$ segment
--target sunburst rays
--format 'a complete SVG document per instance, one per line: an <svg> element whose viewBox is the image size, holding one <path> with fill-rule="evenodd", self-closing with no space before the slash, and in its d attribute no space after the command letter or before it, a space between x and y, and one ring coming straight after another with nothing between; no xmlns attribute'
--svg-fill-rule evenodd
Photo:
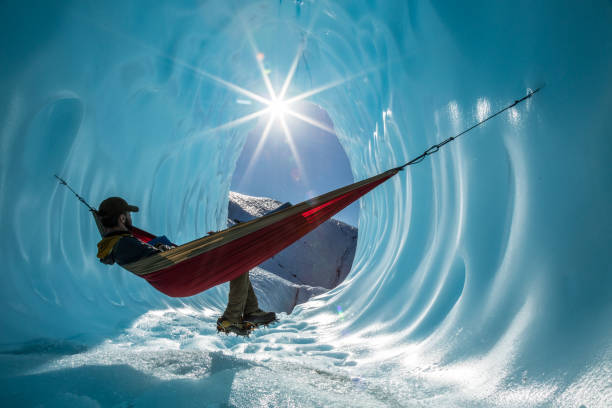
<svg viewBox="0 0 612 408"><path fill-rule="evenodd" d="M293 109L291 105L321 93L340 86L355 79L366 76L380 67L374 67L345 77L306 91L295 96L286 97L296 73L304 51L318 15L318 12L314 12L303 37L299 44L286 76L279 91L275 90L269 77L269 73L264 64L264 55L257 45L255 38L247 23L242 21L243 29L262 80L268 93L267 97L218 76L188 62L164 52L150 45L145 44L130 36L120 33L115 33L136 43L140 46L156 53L159 57L167 60L193 73L201 78L210 80L239 95L262 104L263 108L214 127L202 130L187 139L182 140L182 147L198 141L203 137L221 131L226 131L240 126L269 114L268 118L255 151L247 168L247 172L258 159L274 124L278 121L300 172L305 177L300 157L295 145L290 128L286 120L287 115L330 133L335 134L333 129L317 120ZM102 27L108 31L109 27ZM246 101L240 102L246 105Z"/></svg>
<svg viewBox="0 0 612 408"><path fill-rule="evenodd" d="M128 35L109 26L90 20L83 16L78 17L102 30L113 34L154 53L160 58L164 59L204 79L210 80L244 97L262 104L264 108L214 127L202 130L189 138L182 140L182 147L197 141L204 136L217 132L232 129L268 114L270 117L264 128L258 147L252 161L256 160L270 132L274 122L278 120L290 146L294 146L289 127L285 119L285 115L289 115L334 135L334 130L313 118L291 109L291 105L366 75L381 67L374 67L325 84L292 97L286 98L287 93L297 70L302 54L306 48L308 40L320 12L316 7L307 27L304 31L304 37L298 46L288 72L278 93L273 87L263 62L263 54L259 49L246 21L242 21L243 29L259 71L268 93L266 97L220 77L193 64L163 51L132 36ZM292 150L296 163L300 162L294 147Z"/></svg>

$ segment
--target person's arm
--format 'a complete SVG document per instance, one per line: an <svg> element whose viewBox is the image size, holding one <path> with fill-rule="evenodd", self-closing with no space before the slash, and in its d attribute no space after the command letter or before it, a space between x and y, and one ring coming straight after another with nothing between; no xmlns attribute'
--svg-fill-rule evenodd
<svg viewBox="0 0 612 408"><path fill-rule="evenodd" d="M124 265L155 254L161 252L161 250L145 243L132 236L126 236L121 238L113 250L113 256L116 262L120 265Z"/></svg>
<svg viewBox="0 0 612 408"><path fill-rule="evenodd" d="M169 250L173 248L176 248L176 245L169 245L160 243L156 245L155 244L155 249L156 248L163 252Z"/></svg>

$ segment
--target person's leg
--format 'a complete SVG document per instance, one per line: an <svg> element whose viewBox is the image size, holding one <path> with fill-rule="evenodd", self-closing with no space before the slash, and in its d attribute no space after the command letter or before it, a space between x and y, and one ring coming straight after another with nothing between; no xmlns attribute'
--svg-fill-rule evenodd
<svg viewBox="0 0 612 408"><path fill-rule="evenodd" d="M248 286L248 294L246 300L244 311L244 316L249 315L258 311L259 311L258 301L249 278L249 273L248 272L244 274L247 276Z"/></svg>
<svg viewBox="0 0 612 408"><path fill-rule="evenodd" d="M254 324L268 324L276 319L276 314L273 312L266 312L259 309L257 297L256 296L249 278L248 279L248 294L245 306L244 313L244 320Z"/></svg>
<svg viewBox="0 0 612 408"><path fill-rule="evenodd" d="M230 288L228 298L228 303L225 311L222 317L227 320L234 323L242 322L243 314L249 293L250 284L248 272L231 281L230 282Z"/></svg>

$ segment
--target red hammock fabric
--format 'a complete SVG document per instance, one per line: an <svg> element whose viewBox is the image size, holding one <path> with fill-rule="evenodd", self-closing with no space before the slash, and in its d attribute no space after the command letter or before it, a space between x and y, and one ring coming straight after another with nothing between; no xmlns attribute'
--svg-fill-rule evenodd
<svg viewBox="0 0 612 408"><path fill-rule="evenodd" d="M139 275L160 291L172 297L185 297L194 295L217 285L234 279L265 261L293 243L374 188L397 173L393 172L385 176L299 213L289 216L230 242L157 271ZM135 228L133 232L136 237L145 242L155 237L146 231Z"/></svg>
<svg viewBox="0 0 612 408"><path fill-rule="evenodd" d="M132 227L131 234L138 239L143 242L146 243L150 242L151 240L155 238L155 235L141 229L134 227Z"/></svg>

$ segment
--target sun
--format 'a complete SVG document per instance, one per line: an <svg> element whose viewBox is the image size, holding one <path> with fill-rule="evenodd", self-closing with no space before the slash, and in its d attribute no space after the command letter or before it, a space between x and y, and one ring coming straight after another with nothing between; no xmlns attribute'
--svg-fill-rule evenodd
<svg viewBox="0 0 612 408"><path fill-rule="evenodd" d="M273 118L283 119L285 114L288 110L288 105L286 101L285 101L281 99L275 98L270 101L269 105L269 109L272 117Z"/></svg>

